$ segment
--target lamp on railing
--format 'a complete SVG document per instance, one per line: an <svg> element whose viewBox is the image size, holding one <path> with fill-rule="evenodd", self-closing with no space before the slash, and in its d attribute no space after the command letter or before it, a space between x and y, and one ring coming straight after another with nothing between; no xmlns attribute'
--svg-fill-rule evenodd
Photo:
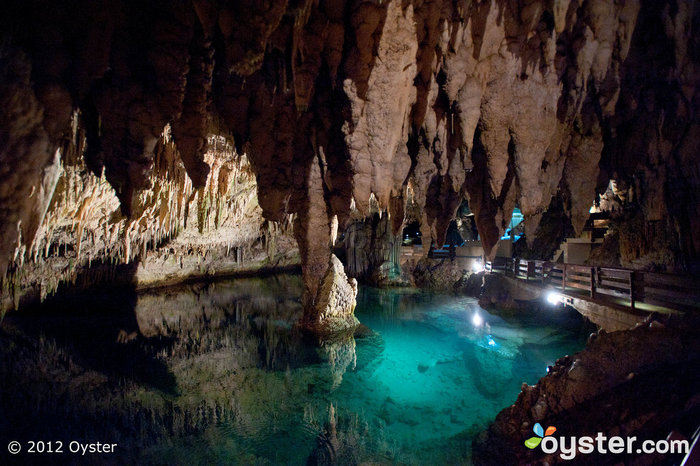
<svg viewBox="0 0 700 466"><path fill-rule="evenodd" d="M549 291L546 295L546 299L548 303L552 305L556 305L562 302L562 296L560 293L553 291Z"/></svg>

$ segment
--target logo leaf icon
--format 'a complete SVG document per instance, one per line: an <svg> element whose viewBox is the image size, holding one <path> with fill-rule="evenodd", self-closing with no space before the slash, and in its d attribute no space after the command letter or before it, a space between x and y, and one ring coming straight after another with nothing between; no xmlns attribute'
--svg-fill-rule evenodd
<svg viewBox="0 0 700 466"><path fill-rule="evenodd" d="M524 442L526 447L530 448L528 449L533 449L537 447L541 443L542 439L543 438L537 437L532 437L530 438Z"/></svg>
<svg viewBox="0 0 700 466"><path fill-rule="evenodd" d="M549 426L546 430L545 432L545 436L549 436L555 433L557 429L553 426Z"/></svg>
<svg viewBox="0 0 700 466"><path fill-rule="evenodd" d="M533 431L537 436L542 437L544 436L544 432L542 426L541 427L540 423L536 423L533 428Z"/></svg>

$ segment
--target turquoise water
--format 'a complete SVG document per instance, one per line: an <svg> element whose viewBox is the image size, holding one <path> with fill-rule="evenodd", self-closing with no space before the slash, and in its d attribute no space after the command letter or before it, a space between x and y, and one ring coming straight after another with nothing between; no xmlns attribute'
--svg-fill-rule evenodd
<svg viewBox="0 0 700 466"><path fill-rule="evenodd" d="M41 373L68 360L74 374L65 375L58 369L50 377L52 391L44 393L36 385L31 362L17 363L27 353L18 356L16 334L35 335L45 315L33 316L31 326L18 317L8 319L2 339L1 375L15 381L2 398L15 437L45 424L47 435L115 438L125 448L112 459L157 464L363 464L469 464L472 439L503 409L514 402L523 382L534 384L557 358L581 349L590 330L575 312L547 310L507 320L483 310L472 298L402 289L381 290L361 286L356 314L364 326L353 336L319 347L307 341L292 326L301 314L299 277L282 276L265 279L231 281L135 296L126 307L113 300L104 312L113 317L90 322L90 332L81 327L83 313L68 312L48 334L42 330L41 344L32 351L41 354ZM28 407L36 402L18 380L26 376L30 393L41 400L41 409ZM61 418L61 427L51 430L54 415ZM58 386L65 388L60 397L52 395ZM94 303L80 304L89 309Z"/></svg>

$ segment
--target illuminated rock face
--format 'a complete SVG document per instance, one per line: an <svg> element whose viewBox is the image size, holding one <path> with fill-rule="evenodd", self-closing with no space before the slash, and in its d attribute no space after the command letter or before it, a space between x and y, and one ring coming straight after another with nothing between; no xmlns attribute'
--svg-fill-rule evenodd
<svg viewBox="0 0 700 466"><path fill-rule="evenodd" d="M608 333L602 331L592 334L585 350L559 359L548 370L548 374L531 387L524 383L516 403L500 412L494 423L473 442L473 462L478 465L499 464L560 464L559 454L544 454L540 448L532 450L524 447L523 442L532 436L535 423L556 426L560 436L575 431L577 436L589 435L596 436L599 431L609 436L644 432L662 439L669 425L678 425L681 419L695 419L697 406L698 372L700 349L697 336L697 319L667 319L662 323L651 318L633 329ZM604 455L594 453L586 458L596 464L605 463ZM672 396L668 395L668 384L677 382L680 389ZM644 455L631 450L627 461L632 462Z"/></svg>
<svg viewBox="0 0 700 466"><path fill-rule="evenodd" d="M212 0L129 2L12 0L3 4L2 29L6 39L0 49L0 157L3 169L0 173L0 269L21 260L23 247L29 252L54 190L58 160L56 153L76 131L84 135L86 165L113 187L125 218L138 218L139 201L152 179L159 140L166 123L172 126L172 140L194 190L205 188L212 167L204 158L208 133L232 135L238 152L247 154L257 180L258 199L264 219L280 222L297 213L294 233L300 249L305 282L304 303L310 310L330 257L331 218L344 225L354 208L366 215L372 202L390 213L395 234L402 225L408 189L418 207L422 236L440 243L462 199L468 200L487 254L491 256L516 203L524 214L526 237L533 239L539 220L555 195L562 197L575 231L581 231L596 192L612 178L634 186L646 222L665 222L682 257L696 261L700 252L697 142L700 138L698 103L697 8L685 2L591 0L587 1L459 2L444 0L219 2ZM70 127L73 110L80 109L76 125Z"/></svg>
<svg viewBox="0 0 700 466"><path fill-rule="evenodd" d="M319 286L313 310L309 312L305 308L304 325L322 335L330 335L353 329L360 323L354 315L358 287L357 280L353 278L348 279L344 271L343 265L336 256L332 254L325 274Z"/></svg>

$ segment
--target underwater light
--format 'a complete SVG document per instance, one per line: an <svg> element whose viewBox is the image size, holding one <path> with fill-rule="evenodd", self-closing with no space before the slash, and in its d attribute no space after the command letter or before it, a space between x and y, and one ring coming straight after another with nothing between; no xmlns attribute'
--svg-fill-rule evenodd
<svg viewBox="0 0 700 466"><path fill-rule="evenodd" d="M483 319L480 315L479 313L474 313L472 318L472 322L474 326L479 327L483 324Z"/></svg>
<svg viewBox="0 0 700 466"><path fill-rule="evenodd" d="M562 298L562 294L552 291L551 291L547 293L546 299L549 304L555 305L560 303Z"/></svg>
<svg viewBox="0 0 700 466"><path fill-rule="evenodd" d="M496 346L496 342L495 341L491 335L488 335L488 345L491 346Z"/></svg>

